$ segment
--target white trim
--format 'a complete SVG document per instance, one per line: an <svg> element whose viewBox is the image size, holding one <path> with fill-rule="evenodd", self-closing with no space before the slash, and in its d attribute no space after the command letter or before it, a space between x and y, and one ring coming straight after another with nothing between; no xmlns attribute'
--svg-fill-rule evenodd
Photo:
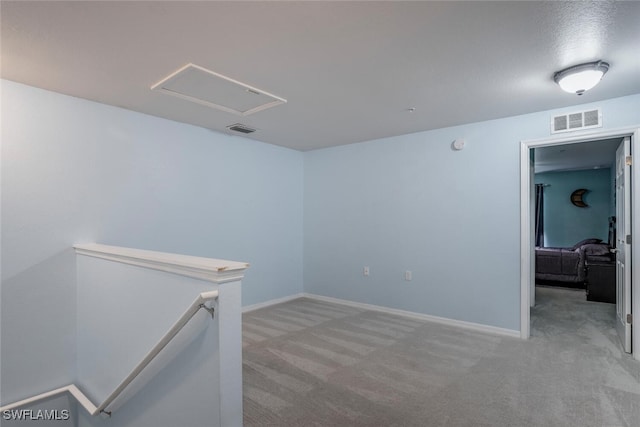
<svg viewBox="0 0 640 427"><path fill-rule="evenodd" d="M302 293L298 293L292 295L270 300L263 302L250 305L246 306L242 308L242 312L245 313L251 312L260 309L287 302L304 297L306 295Z"/></svg>
<svg viewBox="0 0 640 427"><path fill-rule="evenodd" d="M81 404L90 415L97 415L97 408L81 390L73 384L71 384L66 386L46 392L40 394L17 402L0 407L0 412L9 410L41 401L49 398L67 393L71 394L75 398L77 402Z"/></svg>
<svg viewBox="0 0 640 427"><path fill-rule="evenodd" d="M339 304L357 308L402 316L450 326L458 327L479 332L494 334L518 338L520 335L519 331L515 330L497 327L470 322L446 318L414 312L390 308L382 306L356 302L314 294L304 293L303 297L331 303Z"/></svg>
<svg viewBox="0 0 640 427"><path fill-rule="evenodd" d="M530 311L529 311L531 284L530 278L532 266L530 259L531 244L530 225L530 197L531 185L529 171L529 157L531 149L555 145L577 143L629 136L632 137L632 187L632 218L636 218L640 212L640 127L631 127L592 132L581 132L570 136L564 135L538 139L521 141L520 166L520 190L521 222L520 230L521 252L520 261L521 327L520 334L522 338L527 339L530 333ZM640 234L636 231L640 225L640 221L632 221L632 242L631 246L632 256L632 312L635 317L640 317L640 274L636 274L640 266ZM632 327L632 347L633 357L640 362L640 351L633 351L640 346L640 326Z"/></svg>
<svg viewBox="0 0 640 427"><path fill-rule="evenodd" d="M521 184L520 195L520 211L521 215L520 238L521 245L520 252L520 289L521 296L520 311L520 337L523 339L528 339L530 335L530 274L531 270L530 247L531 243L530 222L530 202L529 198L530 174L530 147L522 141L520 153L520 180Z"/></svg>
<svg viewBox="0 0 640 427"><path fill-rule="evenodd" d="M244 271L249 267L248 263L199 257L120 247L92 243L90 244L78 244L74 245L77 254L99 258L103 259L166 272L217 283L222 283L241 280L244 276Z"/></svg>

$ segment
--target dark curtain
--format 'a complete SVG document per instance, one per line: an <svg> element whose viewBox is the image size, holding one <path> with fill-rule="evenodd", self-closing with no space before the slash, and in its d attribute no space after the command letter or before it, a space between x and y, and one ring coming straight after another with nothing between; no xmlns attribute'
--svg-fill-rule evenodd
<svg viewBox="0 0 640 427"><path fill-rule="evenodd" d="M535 247L544 247L544 214L543 216L544 208L544 184L536 184L535 211Z"/></svg>
<svg viewBox="0 0 640 427"><path fill-rule="evenodd" d="M611 216L610 218L609 216L609 233L608 242L610 247L612 248L616 248L616 218L615 216Z"/></svg>

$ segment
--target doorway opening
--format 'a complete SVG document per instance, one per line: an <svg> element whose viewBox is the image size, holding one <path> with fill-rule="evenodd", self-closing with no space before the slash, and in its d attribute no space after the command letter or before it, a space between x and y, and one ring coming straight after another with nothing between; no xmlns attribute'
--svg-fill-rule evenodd
<svg viewBox="0 0 640 427"><path fill-rule="evenodd" d="M554 149L564 146L570 151L579 148L577 144L601 142L608 140L610 144L622 141L626 138L630 152L622 153L619 157L624 159L622 168L627 167L627 204L628 219L625 223L628 227L626 231L618 233L615 251L622 249L622 253L616 253L615 272L617 279L616 292L617 296L618 317L630 323L618 325L622 336L622 344L624 348L624 332L628 333L628 344L627 351L632 353L636 359L640 361L640 351L633 351L632 342L640 343L639 328L632 328L632 312L640 313L640 288L638 274L634 274L634 266L640 266L640 248L631 236L636 236L635 229L638 225L630 221L640 209L640 186L634 183L640 183L640 175L630 163L640 164L640 154L631 147L640 142L640 128L584 133L580 135L558 137L535 140L521 141L521 173L521 337L527 339L530 334L530 307L535 306L535 243L540 241L540 235L536 240L535 227L535 218L536 196L534 172L535 150ZM615 205L619 205L625 186L621 190L612 188L615 195ZM615 182L620 182L624 175L616 177ZM618 218L624 211L614 211ZM575 198L576 203L582 203L582 199ZM613 172L621 165L613 165ZM618 230L625 225L618 222ZM628 288L624 288L625 284L624 277ZM620 300L623 295L626 299Z"/></svg>

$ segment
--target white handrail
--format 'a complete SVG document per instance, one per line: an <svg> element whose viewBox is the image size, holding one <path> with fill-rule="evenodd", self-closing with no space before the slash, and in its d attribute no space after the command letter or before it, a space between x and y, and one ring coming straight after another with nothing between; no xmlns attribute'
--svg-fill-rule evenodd
<svg viewBox="0 0 640 427"><path fill-rule="evenodd" d="M218 289L201 293L198 296L190 306L168 331L130 373L99 406L94 405L91 401L76 385L72 384L34 396L0 407L0 412L12 409L43 400L48 398L66 393L71 394L85 409L90 414L94 416L103 413L111 415L106 409L151 362L187 324L200 309L204 309L210 312L213 317L214 309L206 305L207 302L218 298Z"/></svg>
<svg viewBox="0 0 640 427"><path fill-rule="evenodd" d="M97 415L99 412L96 407L91 401L78 387L73 384L71 384L68 388L69 393L75 398L77 402L81 404L91 415Z"/></svg>
<svg viewBox="0 0 640 427"><path fill-rule="evenodd" d="M97 409L98 413L102 412L109 413L106 409L125 389L166 346L183 328L201 308L205 308L213 315L213 308L206 307L205 303L218 297L218 291L214 290L207 292L201 293L184 313L169 330L149 352L142 360L105 400Z"/></svg>

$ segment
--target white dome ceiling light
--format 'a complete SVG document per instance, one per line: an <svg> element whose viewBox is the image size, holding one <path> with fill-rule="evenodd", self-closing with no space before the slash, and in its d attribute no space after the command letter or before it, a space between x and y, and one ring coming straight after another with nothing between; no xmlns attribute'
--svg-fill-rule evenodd
<svg viewBox="0 0 640 427"><path fill-rule="evenodd" d="M554 80L564 91L581 95L586 91L597 85L609 68L609 64L602 61L600 61L576 65L554 73Z"/></svg>

